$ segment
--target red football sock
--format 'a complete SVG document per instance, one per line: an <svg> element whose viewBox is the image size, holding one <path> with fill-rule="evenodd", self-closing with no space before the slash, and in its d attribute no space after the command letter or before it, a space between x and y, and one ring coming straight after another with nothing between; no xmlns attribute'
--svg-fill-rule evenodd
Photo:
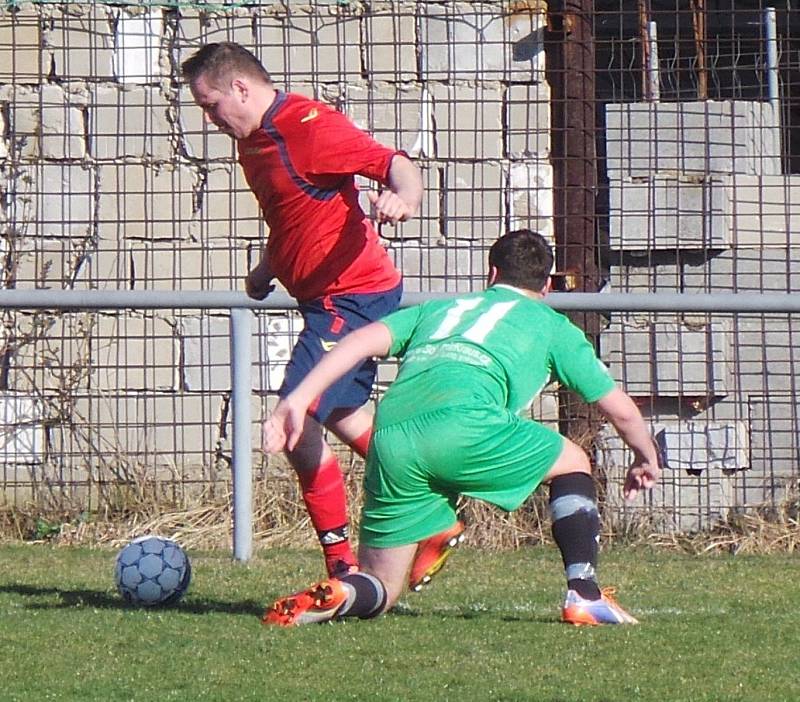
<svg viewBox="0 0 800 702"><path fill-rule="evenodd" d="M363 458L366 457L367 454L372 433L372 428L370 427L360 436L349 443L350 448L353 450Z"/></svg>
<svg viewBox="0 0 800 702"><path fill-rule="evenodd" d="M344 561L347 565L356 564L357 560L351 548L348 536L348 519L344 479L337 458L333 456L315 470L298 472L298 476L305 504L323 549L329 573L336 568L339 561Z"/></svg>

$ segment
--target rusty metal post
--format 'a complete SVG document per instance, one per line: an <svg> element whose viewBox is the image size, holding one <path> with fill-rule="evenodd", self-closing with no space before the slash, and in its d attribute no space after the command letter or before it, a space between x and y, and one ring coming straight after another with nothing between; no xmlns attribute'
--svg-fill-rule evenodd
<svg viewBox="0 0 800 702"><path fill-rule="evenodd" d="M651 84L648 69L650 65L650 51L651 45L649 29L650 15L649 4L649 0L637 0L640 50L641 70L641 87L643 99L648 102L652 99L651 90Z"/></svg>
<svg viewBox="0 0 800 702"><path fill-rule="evenodd" d="M551 88L552 146L552 163L554 171L554 224L556 243L556 267L565 277L565 287L586 292L597 291L600 280L598 270L596 244L595 200L597 191L596 127L595 106L595 71L591 3L586 0L561 0L550 3L548 40L546 44L547 77Z"/></svg>
<svg viewBox="0 0 800 702"><path fill-rule="evenodd" d="M551 157L554 174L554 222L556 253L557 282L564 291L597 292L601 279L598 262L596 208L597 189L595 60L593 30L593 3L589 0L553 0L548 5L548 32L545 45L547 78L551 89L552 152ZM599 428L599 414L591 407L576 401L575 397L565 392L560 395L562 432L587 449ZM579 313L570 316L587 334L594 341L600 330L601 317L593 313Z"/></svg>
<svg viewBox="0 0 800 702"><path fill-rule="evenodd" d="M694 37L697 65L698 93L698 99L703 100L708 99L708 89L706 55L706 13L705 0L691 0Z"/></svg>

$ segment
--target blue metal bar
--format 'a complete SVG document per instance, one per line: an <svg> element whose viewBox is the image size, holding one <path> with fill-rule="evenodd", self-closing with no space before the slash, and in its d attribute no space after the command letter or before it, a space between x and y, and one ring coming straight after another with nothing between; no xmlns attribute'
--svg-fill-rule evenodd
<svg viewBox="0 0 800 702"><path fill-rule="evenodd" d="M232 308L230 319L231 371L232 447L233 499L233 555L236 560L247 561L252 557L253 531L252 498L251 415L251 369L252 313L249 309Z"/></svg>

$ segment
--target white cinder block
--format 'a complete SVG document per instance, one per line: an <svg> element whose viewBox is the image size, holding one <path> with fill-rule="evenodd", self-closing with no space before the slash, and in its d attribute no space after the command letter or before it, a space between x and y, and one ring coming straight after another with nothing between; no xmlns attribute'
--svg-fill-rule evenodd
<svg viewBox="0 0 800 702"><path fill-rule="evenodd" d="M716 470L726 472L732 472L750 468L748 427L745 422L681 421L683 422L655 424L654 433L661 450L666 465L669 469L699 472Z"/></svg>
<svg viewBox="0 0 800 702"><path fill-rule="evenodd" d="M35 397L6 392L0 395L0 419L2 423L2 432L0 432L0 464L37 464L43 462L45 455L45 438L44 415L40 400Z"/></svg>
<svg viewBox="0 0 800 702"><path fill-rule="evenodd" d="M544 79L545 60L544 43L545 13L537 10L523 10L516 13L505 13L499 3L425 3L420 22L423 78L430 80L501 80L540 81Z"/></svg>
<svg viewBox="0 0 800 702"><path fill-rule="evenodd" d="M781 250L793 244L800 229L800 175L738 175L728 179L729 197L732 208L730 220L731 238L736 247L760 249L764 247L774 247Z"/></svg>
<svg viewBox="0 0 800 702"><path fill-rule="evenodd" d="M610 245L612 249L627 250L679 249L723 249L731 246L731 229L729 191L724 180L707 178L693 179L659 177L639 179L612 179L610 183L609 206Z"/></svg>
<svg viewBox="0 0 800 702"><path fill-rule="evenodd" d="M183 385L189 391L224 392L230 389L230 324L227 316L207 315L200 317L185 317L180 320L179 333L183 359L182 370ZM253 335L251 352L253 360L252 378L253 390L263 392L275 392L279 389L291 351L303 326L302 320L296 312L260 314L253 320Z"/></svg>
<svg viewBox="0 0 800 702"><path fill-rule="evenodd" d="M661 174L678 175L777 174L781 173L780 125L777 113L769 103L749 101L705 101L701 102L609 104L606 109L607 168L610 178L620 178Z"/></svg>
<svg viewBox="0 0 800 702"><path fill-rule="evenodd" d="M615 318L600 336L601 355L613 374L632 396L693 397L726 396L731 388L731 345L732 339L729 323L722 321L706 324L677 324L673 322L657 322L630 317L623 319Z"/></svg>
<svg viewBox="0 0 800 702"><path fill-rule="evenodd" d="M509 203L511 208L510 217L510 229L527 228L538 232L554 246L553 215L553 167L548 161L538 160L512 163L509 168L508 186L510 191Z"/></svg>

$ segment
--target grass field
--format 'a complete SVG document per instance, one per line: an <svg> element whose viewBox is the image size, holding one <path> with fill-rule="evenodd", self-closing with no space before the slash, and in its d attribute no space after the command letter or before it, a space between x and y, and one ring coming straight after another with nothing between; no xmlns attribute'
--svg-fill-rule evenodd
<svg viewBox="0 0 800 702"><path fill-rule="evenodd" d="M722 701L800 700L800 559L796 556L689 556L666 551L612 549L602 553L602 583L618 585L618 599L643 622L637 627L574 628L557 623L562 587L557 550L546 547L487 553L461 548L428 592L409 595L390 615L372 622L350 621L286 630L263 627L258 620L266 602L317 579L321 562L315 551L266 551L247 565L233 563L228 553L190 553L194 576L188 596L176 607L159 611L126 607L112 586L114 551L19 545L0 547L0 700L133 700L138 701L185 700L467 700L589 701L593 700Z"/></svg>

